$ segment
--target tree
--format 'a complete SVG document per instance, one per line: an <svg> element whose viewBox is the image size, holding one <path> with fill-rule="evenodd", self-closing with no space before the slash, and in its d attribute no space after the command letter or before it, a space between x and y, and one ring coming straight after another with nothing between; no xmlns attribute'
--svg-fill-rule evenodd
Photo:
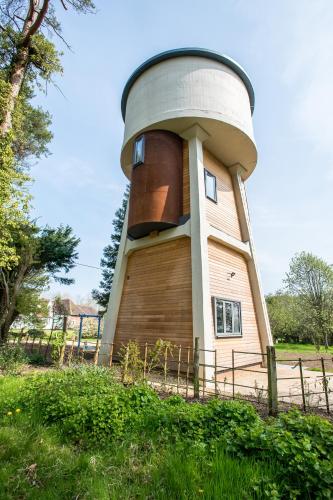
<svg viewBox="0 0 333 500"><path fill-rule="evenodd" d="M94 3L90 0L1 0L0 5L0 13L1 29L7 41L7 67L5 72L6 90L6 103L0 123L0 135L5 136L12 128L12 121L14 109L25 79L27 79L32 83L37 83L40 78L45 81L50 81L53 73L61 70L59 59L59 54L52 43L48 40L47 35L52 31L63 39L61 32L61 26L56 16L56 4L62 5L65 10L71 7L78 12L90 12L94 10Z"/></svg>
<svg viewBox="0 0 333 500"><path fill-rule="evenodd" d="M310 335L319 351L320 344L324 343L327 349L329 336L332 334L333 326L333 268L322 259L310 253L302 252L300 254L296 254L291 261L289 271L286 275L285 282L287 291L295 297L298 297L300 309L301 308L305 331Z"/></svg>
<svg viewBox="0 0 333 500"><path fill-rule="evenodd" d="M266 300L270 322L273 337L274 341L292 342L299 342L302 338L304 341L304 332L302 325L299 303L298 297L281 292L276 292L278 293L266 296Z"/></svg>
<svg viewBox="0 0 333 500"><path fill-rule="evenodd" d="M73 235L72 230L69 226L61 226L55 229L50 227L40 228L33 224L29 224L17 231L14 237L14 243L19 256L18 264L9 269L0 269L0 342L6 340L11 325L20 313L20 305L22 298L30 294L36 294L46 289L51 278L62 284L71 284L73 280L58 274L62 272L67 273L73 268L78 255L76 251L79 240Z"/></svg>
<svg viewBox="0 0 333 500"><path fill-rule="evenodd" d="M13 242L13 233L27 224L28 218L30 197L27 190L27 183L30 179L22 169L25 161L31 155L37 157L47 152L47 144L52 136L48 129L50 122L50 116L39 108L35 108L30 104L35 88L42 88L42 83L52 82L52 78L55 73L61 73L60 54L49 39L52 31L64 41L61 32L61 26L56 16L56 4L67 10L69 6L76 11L85 13L95 10L92 0L0 0L0 188L1 192L0 203L0 267L9 269L19 261Z"/></svg>
<svg viewBox="0 0 333 500"><path fill-rule="evenodd" d="M102 279L100 282L100 290L92 289L92 297L99 305L106 309L108 304L110 292L111 291L114 272L116 264L120 241L125 217L129 194L129 187L127 185L123 198L121 207L116 211L114 220L112 222L113 228L113 232L111 235L111 243L104 248L103 252L103 256L101 260L102 275Z"/></svg>

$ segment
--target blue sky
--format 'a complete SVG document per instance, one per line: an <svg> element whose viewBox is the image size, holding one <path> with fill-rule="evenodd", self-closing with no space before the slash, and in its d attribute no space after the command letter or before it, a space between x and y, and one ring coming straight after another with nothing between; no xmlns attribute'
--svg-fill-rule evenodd
<svg viewBox="0 0 333 500"><path fill-rule="evenodd" d="M331 0L302 0L271 2L264 0L183 0L163 2L125 0L121 2L97 0L98 13L92 16L79 16L59 10L65 36L74 51L70 52L56 42L65 52L63 59L64 77L56 79L63 95L55 88L49 86L47 96L38 96L36 100L53 114L51 155L32 167L34 204L34 210L40 224L58 225L62 223L71 225L81 240L79 262L98 267L103 248L109 241L114 213L120 204L126 180L121 170L119 160L123 129L120 107L122 90L131 72L146 59L161 51L179 47L194 46L207 48L229 55L241 64L249 74L256 94L256 107L253 118L259 157L257 168L247 183L251 217L258 259L265 293L273 292L280 287L290 259L295 253L304 250L311 251L332 263L333 235L332 229L333 181L333 141L332 137L333 99L333 4ZM101 277L98 270L77 266L72 273L76 285L63 287L53 284L48 295L58 292L84 302Z"/></svg>

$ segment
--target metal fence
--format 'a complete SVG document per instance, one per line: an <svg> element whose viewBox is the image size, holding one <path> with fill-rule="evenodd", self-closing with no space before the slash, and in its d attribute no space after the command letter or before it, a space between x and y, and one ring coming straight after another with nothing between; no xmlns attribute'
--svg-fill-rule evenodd
<svg viewBox="0 0 333 500"><path fill-rule="evenodd" d="M199 348L199 338L195 339L194 346L175 345L165 341L157 348L157 343L113 343L101 345L100 339L84 341L74 334L71 338L65 338L60 350L58 345L58 364L69 365L76 363L88 363L101 364L113 369L124 383L136 378L148 381L151 385L171 392L175 392L189 398L216 396L227 399L237 399L249 401L261 406L271 415L276 415L279 410L284 410L294 406L306 411L321 411L330 414L333 407L333 373L327 373L327 362L333 362L331 358L319 357L310 361L320 363L320 372L313 372L306 368L307 359L301 358L278 360L274 346L268 346L265 353L232 350L231 354L230 365L219 365L217 350L204 350ZM36 354L47 364L55 360L51 355L55 345L54 338L58 333L53 331L49 335L39 337L29 333L10 337L9 342L21 344L29 355ZM237 359L239 355L255 359L255 363L241 366ZM209 353L212 364L202 363L203 353ZM133 357L133 344L136 351Z"/></svg>

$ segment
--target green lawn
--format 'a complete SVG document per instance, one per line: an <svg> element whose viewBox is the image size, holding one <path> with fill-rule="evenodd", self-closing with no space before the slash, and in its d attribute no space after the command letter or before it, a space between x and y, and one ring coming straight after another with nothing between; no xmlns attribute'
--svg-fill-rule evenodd
<svg viewBox="0 0 333 500"><path fill-rule="evenodd" d="M283 343L279 343L275 345L276 350L281 351L291 352L306 353L317 353L315 346L311 344L301 344ZM325 347L321 346L319 353L324 354L326 353ZM333 354L333 347L331 346L328 351L329 354Z"/></svg>

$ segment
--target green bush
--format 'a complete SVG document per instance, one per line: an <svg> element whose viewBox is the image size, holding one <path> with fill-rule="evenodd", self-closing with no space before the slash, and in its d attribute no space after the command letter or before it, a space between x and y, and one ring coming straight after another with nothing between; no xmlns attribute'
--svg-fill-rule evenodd
<svg viewBox="0 0 333 500"><path fill-rule="evenodd" d="M108 369L92 367L81 367L34 376L27 387L23 396L22 405L28 406L45 424L59 424L62 433L68 437L77 441L99 441L110 437L119 438L135 426L140 418L140 412L158 398L154 391L145 386L133 386L128 389L116 382Z"/></svg>
<svg viewBox="0 0 333 500"><path fill-rule="evenodd" d="M8 344L2 344L0 347L0 371L6 374L15 374L19 373L23 366L23 365L27 363L28 359L22 347L18 345Z"/></svg>
<svg viewBox="0 0 333 500"><path fill-rule="evenodd" d="M27 413L31 413L33 422L39 420L44 424L56 424L63 435L75 442L106 444L112 439L139 439L143 442L153 438L162 445L198 446L211 451L221 449L230 456L243 460L252 459L261 463L271 463L274 471L274 485L268 476L257 480L258 491L268 491L271 498L327 499L333 497L333 427L329 422L314 416L305 416L295 410L265 421L260 418L252 405L238 401L223 401L214 399L205 404L187 402L179 396L173 396L161 401L152 389L144 385L133 385L127 388L115 381L109 369L85 367L52 372L31 376L21 391L21 401L10 402Z"/></svg>
<svg viewBox="0 0 333 500"><path fill-rule="evenodd" d="M28 354L28 361L30 365L38 365L36 366L44 365L46 361L44 356L40 353L36 352L33 352Z"/></svg>

